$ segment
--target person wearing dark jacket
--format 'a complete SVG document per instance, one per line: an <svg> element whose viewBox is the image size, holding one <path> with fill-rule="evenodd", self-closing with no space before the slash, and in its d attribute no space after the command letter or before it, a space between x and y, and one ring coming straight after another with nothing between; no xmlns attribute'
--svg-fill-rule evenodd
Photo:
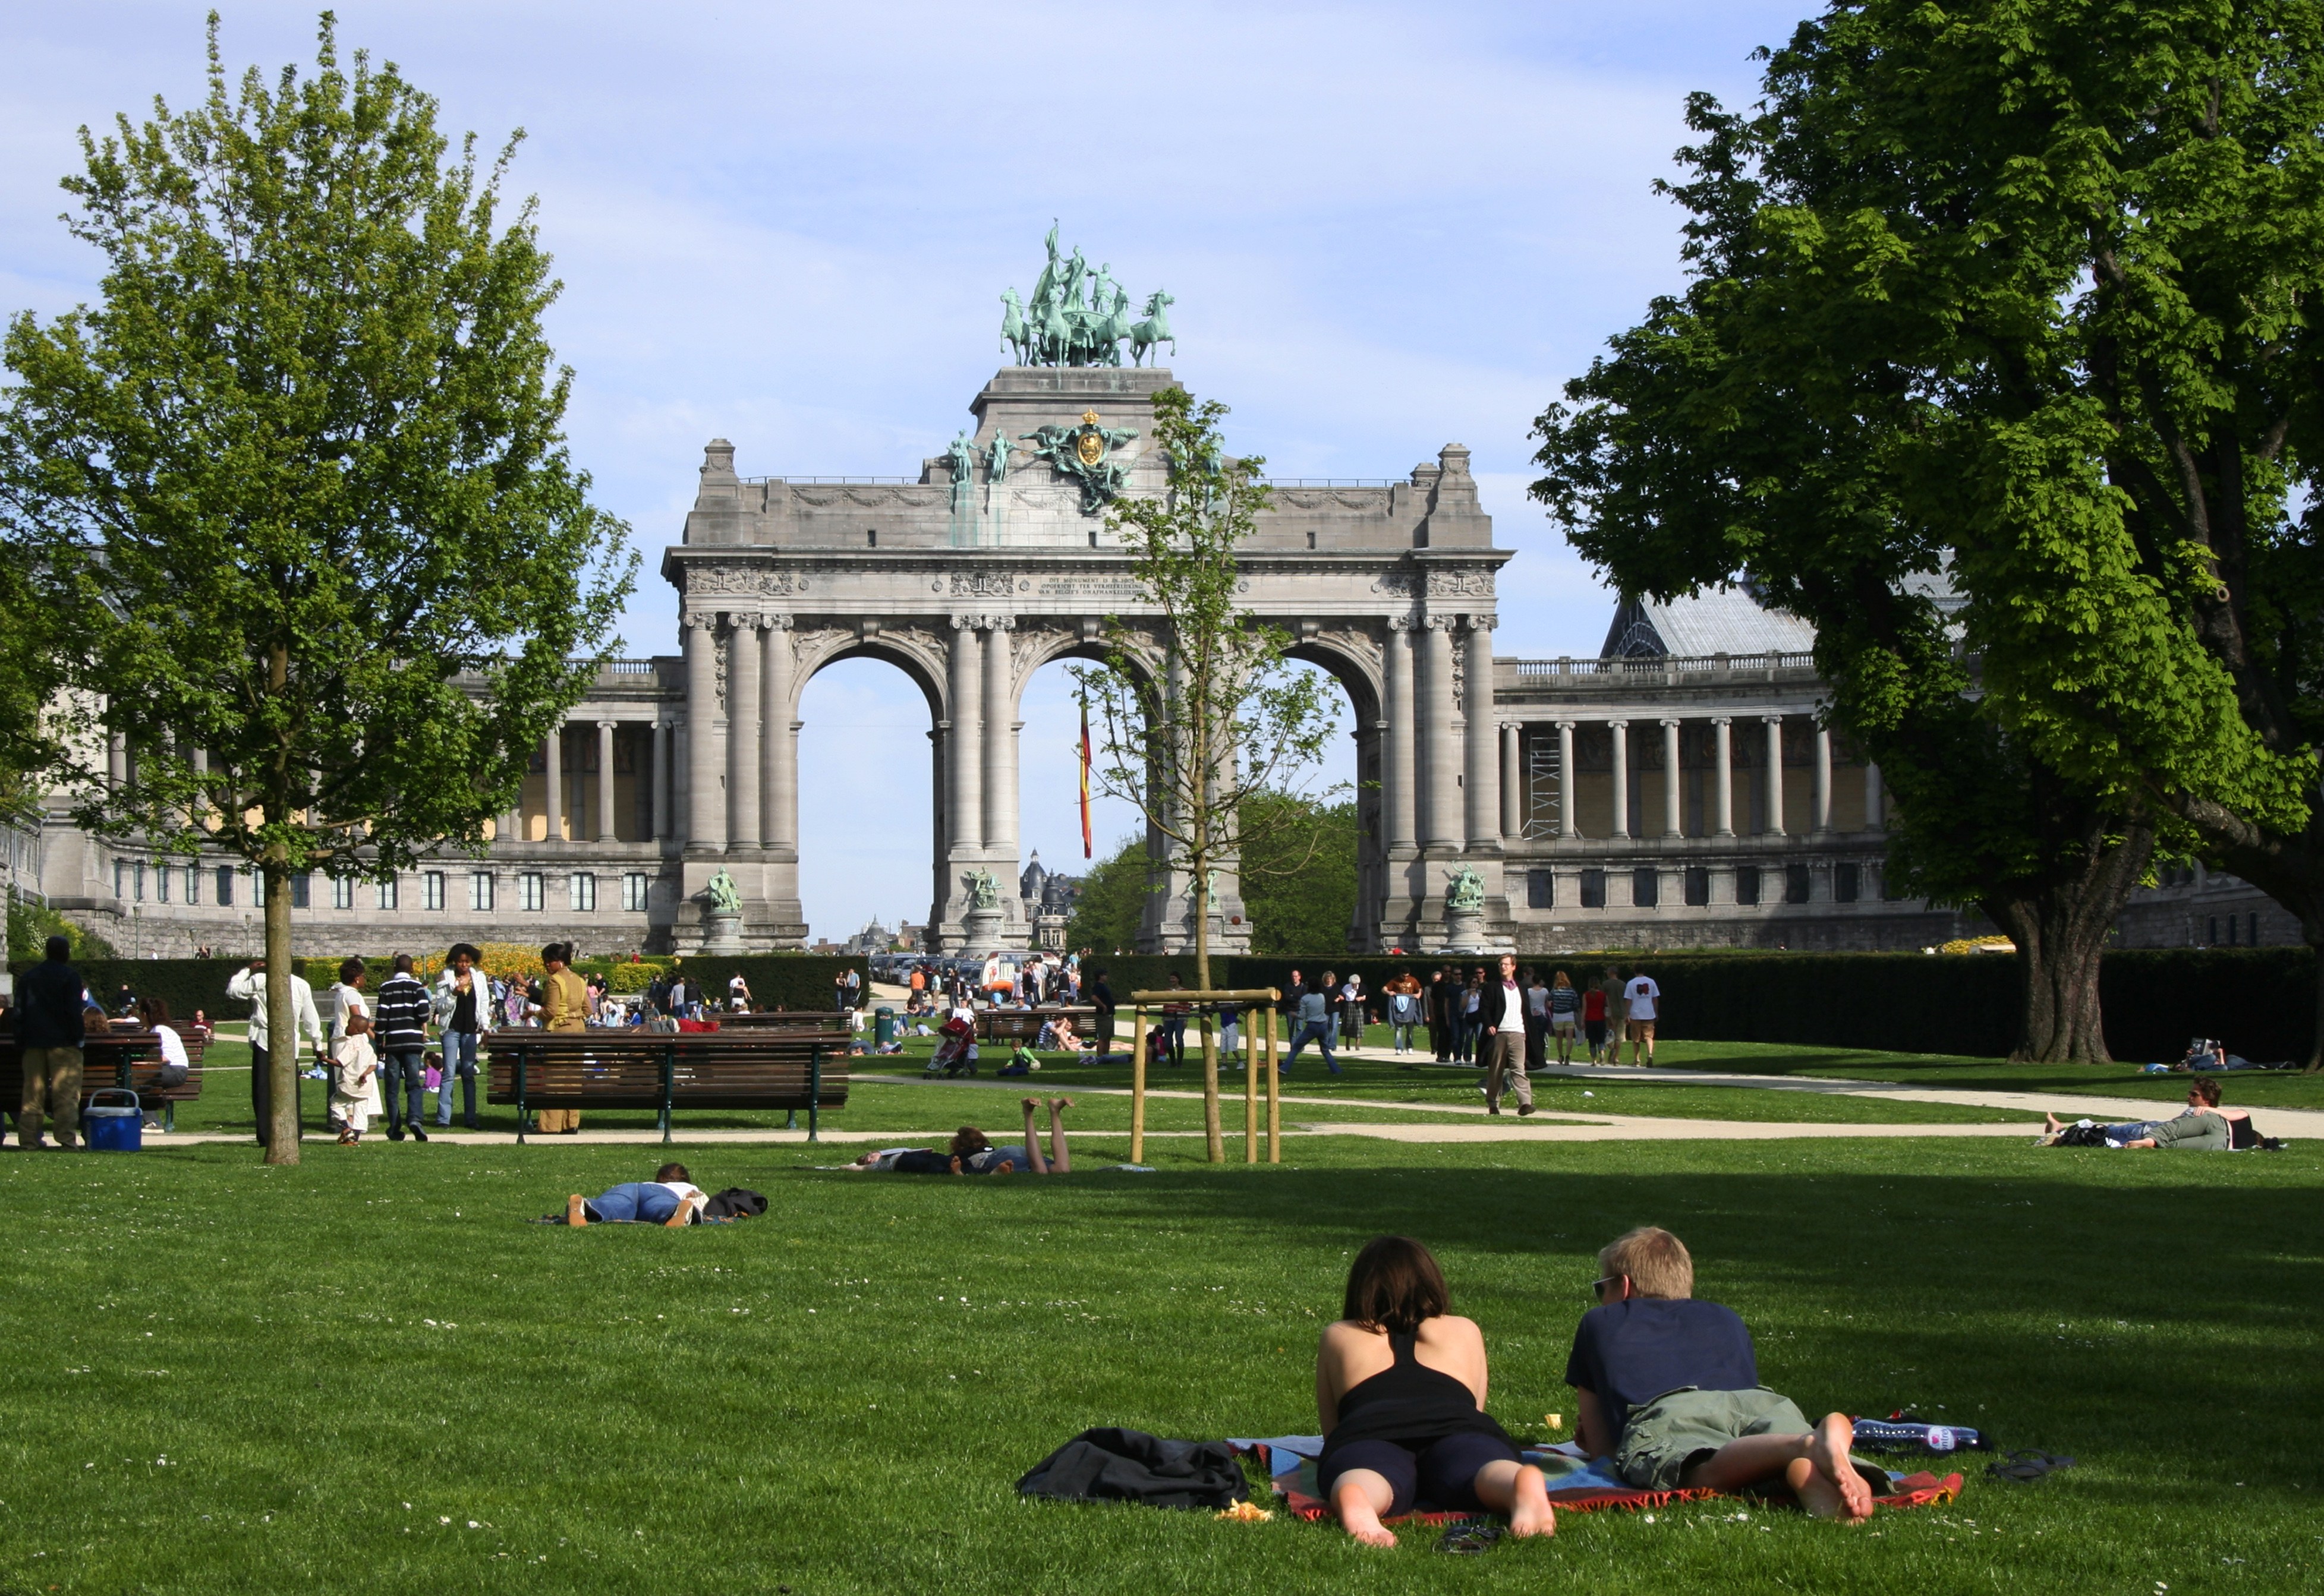
<svg viewBox="0 0 2324 1596"><path fill-rule="evenodd" d="M1106 979L1106 971L1101 968L1093 971L1087 993L1093 1005L1097 1055L1102 1058L1111 1053L1119 1004Z"/></svg>
<svg viewBox="0 0 2324 1596"><path fill-rule="evenodd" d="M77 1148L83 1066L84 985L80 974L67 962L70 944L65 936L47 938L44 961L17 978L15 1029L22 1061L23 1089L17 1124L20 1145L28 1149L42 1146L43 1121L52 1123L60 1149Z"/></svg>
<svg viewBox="0 0 2324 1596"><path fill-rule="evenodd" d="M1441 967L1432 976L1426 995L1426 1018L1432 1048L1438 1063L1449 1062L1453 1059L1458 1019L1457 1004L1462 993L1456 979L1448 979L1449 967Z"/></svg>
<svg viewBox="0 0 2324 1596"><path fill-rule="evenodd" d="M1520 1117L1534 1113L1533 1094L1526 1070L1526 1044L1525 998L1517 981L1516 958L1506 953L1500 957L1497 978L1488 978L1478 991L1478 1050L1488 1070L1484 1088L1489 1114L1499 1115L1504 1090L1512 1087L1517 1096Z"/></svg>
<svg viewBox="0 0 2324 1596"><path fill-rule="evenodd" d="M403 1141L407 1116L411 1138L425 1142L424 1116L426 1028L434 1004L428 990L413 974L411 955L395 954L392 976L382 984L373 1001L374 1040L382 1063L382 1083L389 1121L389 1139Z"/></svg>

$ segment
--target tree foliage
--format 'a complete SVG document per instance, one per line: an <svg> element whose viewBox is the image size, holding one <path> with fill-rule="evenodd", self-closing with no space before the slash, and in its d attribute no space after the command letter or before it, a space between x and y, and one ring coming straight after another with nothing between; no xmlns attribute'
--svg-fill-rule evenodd
<svg viewBox="0 0 2324 1596"><path fill-rule="evenodd" d="M16 316L5 344L13 379L0 418L0 518L71 634L65 662L81 712L63 769L83 823L180 852L217 848L254 862L263 876L270 968L288 970L290 875L384 876L446 842L481 847L484 821L514 803L530 751L585 689L633 579L623 526L594 507L560 432L571 373L554 365L540 318L558 291L528 202L508 208L501 191L515 143L480 169L472 138L451 160L430 98L359 51L345 69L326 13L315 71L229 80L212 23L207 100L84 142L69 227L106 258L102 303L48 322ZM296 1159L287 1050L279 1057L271 1160ZM107 739L126 745L126 779L108 774Z"/></svg>
<svg viewBox="0 0 2324 1596"><path fill-rule="evenodd" d="M1545 416L1545 495L1584 523L1577 541L1637 586L1665 591L1749 570L1817 626L1842 721L1867 741L1924 707L1979 731L2045 803L2022 829L2040 877L2079 875L2080 937L2103 931L2103 900L2135 876L2148 825L2264 886L2324 942L2324 838L2314 812L2324 595L2313 494L2319 371L2310 314L2324 268L2324 6L2206 0L1988 0L1943 8L1896 0L1832 5L1769 58L1763 102L1745 115L1695 98L1688 179L1672 190L1687 209L1688 291L1663 301L1572 394L1585 408ZM1926 867L1947 824L1900 775L1908 826ZM1966 602L1948 617L1927 596L1940 573Z"/></svg>
<svg viewBox="0 0 2324 1596"><path fill-rule="evenodd" d="M1241 794L1254 789L1306 797L1338 720L1323 680L1292 666L1289 634L1256 618L1238 599L1243 573L1238 551L1271 500L1259 457L1228 457L1218 426L1227 408L1172 387L1153 396L1154 439L1169 473L1165 494L1120 498L1109 511L1109 524L1130 542L1132 576L1156 619L1133 625L1108 617L1101 663L1073 667L1084 704L1096 713L1093 777L1100 790L1136 805L1191 884L1196 989L1208 988L1214 871L1239 861L1245 875L1268 868L1263 845L1298 828L1312 822L1296 805L1245 805ZM1206 1125L1212 1160L1222 1159L1214 1054L1205 1046Z"/></svg>
<svg viewBox="0 0 2324 1596"><path fill-rule="evenodd" d="M1245 849L1243 903L1251 926L1253 953L1264 956L1332 957L1343 949L1356 903L1359 821L1353 799L1326 804L1272 793L1246 793L1246 807L1282 805L1296 812L1281 824L1255 828ZM1127 838L1087 873L1066 933L1068 946L1094 948L1102 952L1127 951L1135 946L1153 869L1142 834Z"/></svg>

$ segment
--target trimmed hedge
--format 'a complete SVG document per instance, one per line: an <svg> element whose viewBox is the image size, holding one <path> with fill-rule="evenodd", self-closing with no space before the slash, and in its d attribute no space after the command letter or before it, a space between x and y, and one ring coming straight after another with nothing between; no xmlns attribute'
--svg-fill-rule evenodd
<svg viewBox="0 0 2324 1596"><path fill-rule="evenodd" d="M90 959L74 961L86 984L110 1014L115 1012L117 989L125 980L139 998L160 997L168 1003L173 1018L189 1019L199 1008L212 1020L244 1018L245 1005L226 996L226 983L245 962L238 959ZM21 974L39 960L13 960L9 968Z"/></svg>
<svg viewBox="0 0 2324 1596"><path fill-rule="evenodd" d="M2108 1049L2116 1059L2166 1062L2180 1059L2194 1036L2218 1037L2233 1052L2257 1062L2305 1059L2313 1045L2317 1001L2315 953L2305 946L2252 949L2121 949L2106 955L2099 981Z"/></svg>
<svg viewBox="0 0 2324 1596"><path fill-rule="evenodd" d="M864 956L813 955L801 952L733 956L688 955L670 962L692 978L700 981L709 1000L724 1003L728 980L739 969L749 986L755 1008L827 1012L835 1006L835 982L841 972L853 968L863 978L865 1006L875 1006L869 993L870 973Z"/></svg>

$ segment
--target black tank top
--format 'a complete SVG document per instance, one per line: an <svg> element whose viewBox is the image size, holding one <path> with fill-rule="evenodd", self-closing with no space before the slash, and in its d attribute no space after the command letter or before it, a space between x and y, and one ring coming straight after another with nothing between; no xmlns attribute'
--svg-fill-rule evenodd
<svg viewBox="0 0 2324 1596"><path fill-rule="evenodd" d="M1478 1408L1473 1392L1461 1380L1417 1362L1415 1335L1389 1335L1394 1361L1390 1367L1357 1383L1340 1399L1337 1425L1324 1441L1323 1456L1360 1440L1383 1440L1417 1448L1455 1434L1482 1433L1508 1439L1497 1422Z"/></svg>

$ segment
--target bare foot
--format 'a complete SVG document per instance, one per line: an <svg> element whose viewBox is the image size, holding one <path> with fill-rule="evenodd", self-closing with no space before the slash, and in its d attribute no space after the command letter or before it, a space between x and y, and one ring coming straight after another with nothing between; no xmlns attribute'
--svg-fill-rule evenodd
<svg viewBox="0 0 2324 1596"><path fill-rule="evenodd" d="M1397 1536L1382 1524L1369 1498L1360 1485L1343 1481L1333 1492L1333 1507L1347 1533L1360 1543L1379 1547L1392 1547L1397 1545Z"/></svg>
<svg viewBox="0 0 2324 1596"><path fill-rule="evenodd" d="M2052 1113L2045 1113L2045 1134L2055 1134L2063 1129L2062 1122Z"/></svg>
<svg viewBox="0 0 2324 1596"><path fill-rule="evenodd" d="M1555 1530L1554 1510L1546 1499L1545 1476L1538 1467L1528 1464L1519 1469L1513 1486L1513 1502L1511 1511L1511 1533L1517 1537L1554 1535Z"/></svg>
<svg viewBox="0 0 2324 1596"><path fill-rule="evenodd" d="M1051 1101L1050 1106L1053 1112L1061 1112L1074 1105L1074 1100L1069 1097L1060 1097Z"/></svg>
<svg viewBox="0 0 2324 1596"><path fill-rule="evenodd" d="M567 1223L569 1226L579 1227L587 1225L585 1198L582 1194L575 1193L568 1197L567 1214Z"/></svg>
<svg viewBox="0 0 2324 1596"><path fill-rule="evenodd" d="M955 1154L951 1158L949 1166L950 1173L955 1176L961 1176L963 1172L962 1160Z"/></svg>
<svg viewBox="0 0 2324 1596"><path fill-rule="evenodd" d="M680 1200L671 1217L664 1222L664 1228L676 1228L687 1226L691 1221L695 1209L695 1198L687 1197Z"/></svg>
<svg viewBox="0 0 2324 1596"><path fill-rule="evenodd" d="M1845 1416L1835 1412L1829 1415L1814 1430L1806 1456L1820 1481L1828 1481L1838 1498L1836 1510L1822 1514L1803 1492L1803 1501L1813 1514L1836 1518L1846 1522L1859 1522L1868 1518L1874 1509L1870 1486L1857 1472L1849 1456L1853 1438L1852 1422Z"/></svg>

